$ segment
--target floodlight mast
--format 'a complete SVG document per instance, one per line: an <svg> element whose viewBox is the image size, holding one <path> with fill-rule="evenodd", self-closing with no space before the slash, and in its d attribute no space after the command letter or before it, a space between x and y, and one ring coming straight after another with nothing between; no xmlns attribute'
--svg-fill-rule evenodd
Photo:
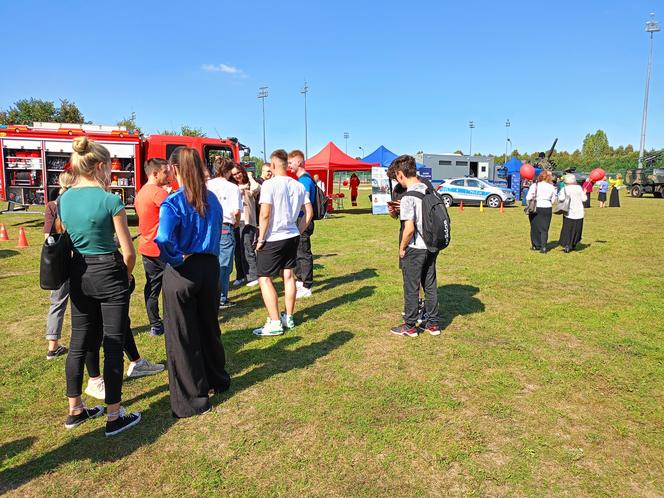
<svg viewBox="0 0 664 498"><path fill-rule="evenodd" d="M655 13L650 13L651 19L647 21L645 31L650 34L649 53L645 91L643 112L640 142L639 153L638 167L642 168L645 148L646 132L648 105L649 91L649 87L652 71L653 45L654 33L661 31L660 25L655 17Z"/></svg>
<svg viewBox="0 0 664 498"><path fill-rule="evenodd" d="M267 162L266 155L266 137L265 114L265 103L264 105L265 100L268 96L268 87L259 87L258 97L262 102L262 115L263 137L263 156L264 162Z"/></svg>

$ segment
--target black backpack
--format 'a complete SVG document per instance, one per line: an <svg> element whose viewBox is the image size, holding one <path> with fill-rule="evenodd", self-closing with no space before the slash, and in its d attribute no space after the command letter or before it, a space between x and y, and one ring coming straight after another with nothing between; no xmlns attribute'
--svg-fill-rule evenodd
<svg viewBox="0 0 664 498"><path fill-rule="evenodd" d="M434 253L446 248L451 243L451 221L443 200L435 191L427 188L426 193L424 193L414 191L406 192L405 196L410 196L418 198L422 201L422 233L420 235L423 239L428 250Z"/></svg>
<svg viewBox="0 0 664 498"><path fill-rule="evenodd" d="M322 219L326 216L328 207L328 202L329 200L325 192L316 184L316 198L315 203L312 204L313 212L313 219L318 220Z"/></svg>

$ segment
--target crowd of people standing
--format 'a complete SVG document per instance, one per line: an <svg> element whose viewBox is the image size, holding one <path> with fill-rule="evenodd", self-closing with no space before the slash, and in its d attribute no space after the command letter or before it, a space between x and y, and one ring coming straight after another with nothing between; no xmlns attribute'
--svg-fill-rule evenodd
<svg viewBox="0 0 664 498"><path fill-rule="evenodd" d="M229 298L231 274L234 262L237 269L235 285L259 286L268 317L265 325L254 330L257 336L275 336L295 327L294 312L296 299L312 296L313 262L311 239L314 229L312 202L316 195L317 184L305 170L303 152L276 150L257 178L229 158L219 156L214 160L212 176L195 148L178 147L168 159L150 159L144 165L147 181L134 201L140 231L138 247L146 278L143 294L152 337L165 336L172 415L184 418L210 410L209 395L227 390L230 385L219 323L219 312L233 305ZM130 359L127 377L157 374L166 366L149 362L138 353L129 318L129 298L135 286L133 273L137 258L121 198L109 192L111 160L108 150L84 136L73 140L72 168L60 175L61 196L48 206L44 231L45 237L66 231L72 241L73 255L69 282L51 293L51 306L47 320L48 360L66 355L66 387L69 409L65 427L70 429L107 412L106 436L113 436L140 423L141 413L127 412L122 406L123 350ZM72 303L72 332L69 350L59 343L67 301ZM87 407L81 399L84 367L90 378L85 393L105 401L107 406ZM284 307L280 308L274 278L284 278ZM101 347L104 352L103 375L99 367ZM180 188L170 191L174 179ZM160 293L163 300L163 314L159 308Z"/></svg>

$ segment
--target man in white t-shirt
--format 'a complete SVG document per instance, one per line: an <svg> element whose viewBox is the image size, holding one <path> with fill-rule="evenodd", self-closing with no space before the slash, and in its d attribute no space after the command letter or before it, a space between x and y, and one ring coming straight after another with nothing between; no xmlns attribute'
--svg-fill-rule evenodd
<svg viewBox="0 0 664 498"><path fill-rule="evenodd" d="M220 302L220 308L227 308L234 305L228 298L230 283L230 277L233 267L235 244L234 227L239 226L240 214L242 207L242 195L237 185L229 181L232 170L235 165L231 159L218 156L214 162L214 170L215 178L207 181L207 187L210 192L214 193L222 206L223 220L220 242L219 262L220 266L220 287L221 291Z"/></svg>
<svg viewBox="0 0 664 498"><path fill-rule="evenodd" d="M264 182L261 187L258 243L256 247L258 277L263 299L269 315L264 326L253 331L257 336L273 336L283 334L284 328L291 329L295 326L293 318L296 295L296 284L294 274L300 235L310 223L313 217L313 210L304 186L287 175L288 156L285 150L280 149L273 152L271 156L270 168L273 174L272 178ZM283 273L285 297L285 312L279 315L278 295L272 280ZM306 213L297 223L301 209Z"/></svg>

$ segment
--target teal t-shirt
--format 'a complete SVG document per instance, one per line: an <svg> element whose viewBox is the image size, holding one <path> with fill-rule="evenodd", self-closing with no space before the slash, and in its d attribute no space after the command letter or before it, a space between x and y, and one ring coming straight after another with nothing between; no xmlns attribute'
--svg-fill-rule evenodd
<svg viewBox="0 0 664 498"><path fill-rule="evenodd" d="M117 248L114 238L114 227L112 218L124 208L122 200L116 195L106 192L100 187L75 187L67 190L60 198L60 212L62 221L72 241L74 247L77 252L87 255L97 255L115 252Z"/></svg>

